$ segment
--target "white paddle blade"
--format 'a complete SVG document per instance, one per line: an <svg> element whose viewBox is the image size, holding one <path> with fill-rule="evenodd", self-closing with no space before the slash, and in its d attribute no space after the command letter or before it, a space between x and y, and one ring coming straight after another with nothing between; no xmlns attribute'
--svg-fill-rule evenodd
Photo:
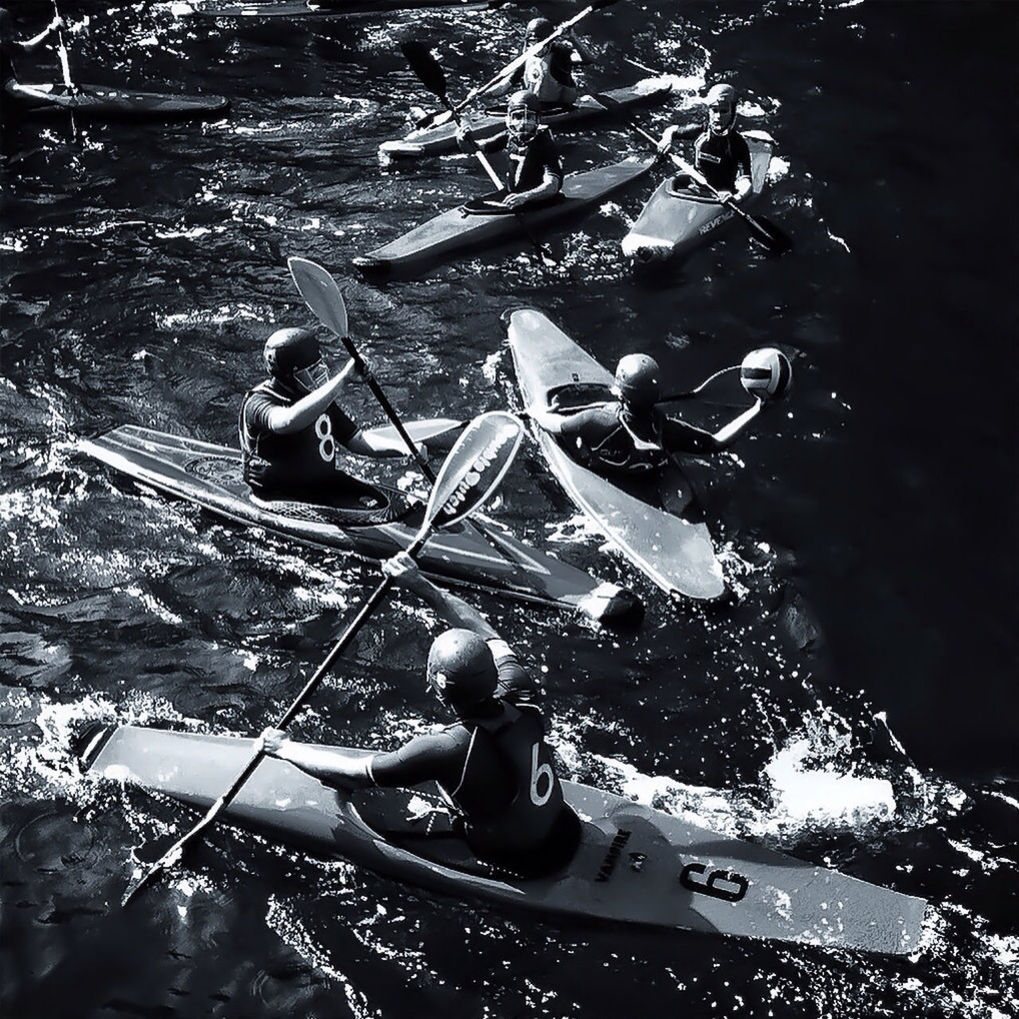
<svg viewBox="0 0 1019 1019"><path fill-rule="evenodd" d="M422 532L433 526L447 526L477 510L492 494L508 470L522 441L523 427L519 419L506 411L494 411L479 416L468 424L445 459L430 493Z"/></svg>
<svg viewBox="0 0 1019 1019"><path fill-rule="evenodd" d="M327 270L313 261L299 257L289 257L288 266L298 289L308 306L325 326L338 336L343 337L348 336L348 321L344 299L337 283Z"/></svg>

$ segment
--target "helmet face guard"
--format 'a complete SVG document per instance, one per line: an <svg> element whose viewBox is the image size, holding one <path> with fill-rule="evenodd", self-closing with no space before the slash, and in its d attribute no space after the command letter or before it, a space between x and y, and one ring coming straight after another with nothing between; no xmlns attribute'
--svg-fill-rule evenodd
<svg viewBox="0 0 1019 1019"><path fill-rule="evenodd" d="M320 358L317 362L306 368L297 369L292 376L292 382L306 393L310 393L322 385L329 381L329 371L324 359Z"/></svg>
<svg viewBox="0 0 1019 1019"><path fill-rule="evenodd" d="M521 90L511 95L507 103L506 120L506 126L510 136L519 141L527 141L534 137L540 124L540 102L534 94L526 90Z"/></svg>

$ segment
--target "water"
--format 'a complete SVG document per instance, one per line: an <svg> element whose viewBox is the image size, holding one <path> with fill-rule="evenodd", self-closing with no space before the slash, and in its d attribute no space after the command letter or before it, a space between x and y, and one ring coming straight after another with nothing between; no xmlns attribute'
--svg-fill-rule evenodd
<svg viewBox="0 0 1019 1019"><path fill-rule="evenodd" d="M769 261L734 231L663 278L635 277L617 258L618 241L653 184L639 184L554 243L561 266L537 270L526 252L449 266L422 280L373 289L348 269L350 259L481 186L466 158L380 169L375 147L405 128L408 104L425 102L395 47L408 27L437 47L456 97L511 49L520 20L505 12L452 25L448 15L299 25L175 22L165 5L90 10L90 23L69 37L79 79L231 95L231 118L203 126L90 126L76 141L62 122L4 132L4 331L0 385L0 670L2 689L3 1014L14 1016L591 1016L617 1013L762 1016L919 1015L1007 1016L1016 1012L1015 606L1014 213L1008 185L1014 160L1014 14L1010 4L767 4L623 6L589 20L590 38L609 52L592 85L613 86L636 74L624 56L696 86L729 70L760 113L743 121L778 138L781 169L764 212L796 238L795 255ZM353 331L395 404L411 416L472 415L515 400L499 313L534 304L607 363L636 346L658 356L682 389L758 345L777 342L794 358L795 392L716 465L694 471L737 598L725 609L671 608L587 531L530 449L508 477L497 514L520 535L642 593L650 609L639 634L617 634L480 595L476 602L545 675L557 746L572 776L699 815L705 823L932 902L926 945L915 958L892 960L675 933L671 936L546 924L418 893L341 862L324 863L228 830L217 831L173 879L119 910L133 850L191 821L179 808L93 784L79 776L69 743L92 720L250 734L283 709L375 577L370 568L244 532L120 482L75 451L77 441L125 421L233 444L238 395L258 377L260 341L276 323L310 321L284 267L290 253L315 258L343 283ZM303 738L384 746L438 717L417 679L430 631L408 598L380 612L298 726ZM563 141L572 168L643 151L637 136L621 128ZM381 415L360 395L353 407L367 421ZM640 120L658 131L670 114L657 109Z"/></svg>

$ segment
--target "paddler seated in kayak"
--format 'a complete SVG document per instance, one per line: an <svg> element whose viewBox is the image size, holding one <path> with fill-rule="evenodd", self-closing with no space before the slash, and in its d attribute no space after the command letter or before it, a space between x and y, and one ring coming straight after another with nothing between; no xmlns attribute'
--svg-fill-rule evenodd
<svg viewBox="0 0 1019 1019"><path fill-rule="evenodd" d="M63 26L63 21L56 15L41 32L32 38L22 40L16 39L13 20L7 8L0 7L0 79L3 83L3 90L9 96L17 96L19 82L16 71L15 58L18 51L31 51L44 41L50 33L57 31Z"/></svg>
<svg viewBox="0 0 1019 1019"><path fill-rule="evenodd" d="M353 359L332 377L316 337L309 329L285 328L274 331L265 344L263 354L269 378L245 394L238 418L244 478L257 496L266 500L293 500L327 505L358 490L370 491L370 486L346 473L336 460L340 445L350 452L368 457L392 457L409 455L399 438L390 440L363 432L336 401L356 369Z"/></svg>
<svg viewBox="0 0 1019 1019"><path fill-rule="evenodd" d="M493 88L490 94L500 95L521 88L532 92L540 102L542 108L575 106L578 90L573 75L574 67L595 63L597 56L593 49L571 31L553 40L538 52L530 56L504 83ZM532 20L527 24L524 51L554 33L554 27L548 18L539 17Z"/></svg>
<svg viewBox="0 0 1019 1019"><path fill-rule="evenodd" d="M675 139L696 136L694 165L713 188L722 193L722 199L733 198L738 202L742 200L752 191L751 160L748 143L735 128L737 112L737 95L732 85L722 83L714 86L708 91L705 100L708 112L708 123L706 128L696 125L674 125L666 128L659 142L658 151L663 155L671 151ZM688 187L691 183L689 178L681 176L676 178L677 187Z"/></svg>
<svg viewBox="0 0 1019 1019"><path fill-rule="evenodd" d="M399 749L365 757L294 742L277 729L266 729L261 738L266 752L338 789L409 787L433 781L457 818L456 829L480 860L527 875L548 874L566 865L576 849L580 834L579 819L565 802L551 750L545 740L546 722L535 702L539 689L510 648L476 609L452 594L440 590L421 574L413 560L403 551L382 565L384 571L398 584L418 595L450 628L432 642L426 669L426 685L456 716L456 722L439 731L415 736Z"/></svg>
<svg viewBox="0 0 1019 1019"><path fill-rule="evenodd" d="M507 104L506 130L491 138L477 143L467 128L458 128L457 141L461 151L492 153L505 150L508 157L505 195L487 196L488 203L497 200L507 209L516 210L543 203L555 198L561 190L563 178L562 163L549 127L540 124L540 111L537 99L527 90L519 90L510 97Z"/></svg>
<svg viewBox="0 0 1019 1019"><path fill-rule="evenodd" d="M527 408L527 414L544 430L558 437L563 448L582 465L600 474L621 477L649 474L664 467L672 453L713 453L725 448L759 412L758 406L749 408L713 434L664 413L657 405L661 398L659 365L652 357L635 352L619 360L612 389L617 400L597 404L572 412L559 413L537 404Z"/></svg>

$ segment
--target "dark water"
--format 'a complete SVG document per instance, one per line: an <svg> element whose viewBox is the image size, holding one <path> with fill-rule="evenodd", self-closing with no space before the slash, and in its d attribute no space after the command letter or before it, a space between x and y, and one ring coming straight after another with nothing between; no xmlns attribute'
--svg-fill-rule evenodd
<svg viewBox="0 0 1019 1019"><path fill-rule="evenodd" d="M526 253L450 266L423 280L372 289L348 270L349 259L481 186L466 159L380 169L375 147L404 128L408 104L425 102L395 48L406 21L250 25L175 22L164 5L101 11L69 38L79 79L230 95L231 118L212 125L90 127L76 140L62 122L5 132L0 480L0 661L2 680L2 1014L13 1016L780 1016L1008 1016L1016 1013L1016 612L1015 227L1015 7L1010 4L768 4L620 5L588 26L609 55L589 83L612 86L639 74L622 57L681 76L689 87L730 72L759 112L744 122L778 138L779 170L766 211L797 239L794 256L769 261L734 232L664 277L635 277L618 258L618 241L653 184L640 184L555 243L561 266L538 271ZM120 483L74 450L78 440L125 421L232 444L238 395L258 377L260 342L275 323L309 321L284 267L289 253L317 259L342 280L354 330L395 403L413 416L472 414L513 401L499 313L511 305L537 305L607 363L636 346L658 356L682 388L761 344L778 343L794 358L795 393L728 456L695 472L736 598L724 610L672 609L585 529L530 449L508 477L497 514L521 535L641 592L650 610L639 634L608 634L578 621L479 596L478 603L546 676L557 745L572 776L698 814L707 824L931 901L926 947L915 958L891 960L706 937L556 927L421 894L342 863L322 863L223 829L171 880L121 912L132 849L189 822L180 810L82 780L68 744L93 719L252 734L287 703L374 578L370 569L241 531ZM302 737L385 746L437 718L417 678L430 630L400 598L375 618L342 671L299 722ZM511 48L520 19L505 13L455 25L439 14L415 22L442 55L456 96ZM641 151L630 132L611 130L563 145L573 168ZM44 17L26 3L14 9L26 34ZM354 405L366 420L380 417L366 399ZM39 79L58 77L41 56ZM670 113L643 115L656 130Z"/></svg>

